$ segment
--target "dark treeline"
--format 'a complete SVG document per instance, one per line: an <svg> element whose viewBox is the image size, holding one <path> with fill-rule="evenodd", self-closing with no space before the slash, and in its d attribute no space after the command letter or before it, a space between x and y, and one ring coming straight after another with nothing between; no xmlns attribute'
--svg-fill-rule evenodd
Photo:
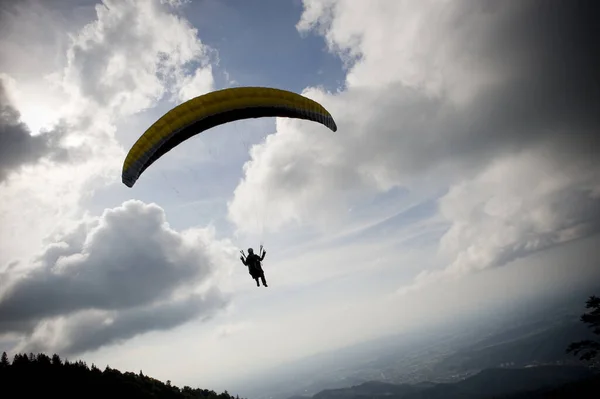
<svg viewBox="0 0 600 399"><path fill-rule="evenodd" d="M165 383L141 373L123 372L106 366L105 370L101 370L94 365L89 366L83 361L64 361L56 354L51 357L44 354L16 354L11 362L4 351L0 363L0 387L2 391L2 398L43 397L72 398L99 398L116 397L139 398L192 398L215 399L240 399L231 395L226 391L219 394L212 390L193 388L186 386L182 388L172 385L169 380Z"/></svg>

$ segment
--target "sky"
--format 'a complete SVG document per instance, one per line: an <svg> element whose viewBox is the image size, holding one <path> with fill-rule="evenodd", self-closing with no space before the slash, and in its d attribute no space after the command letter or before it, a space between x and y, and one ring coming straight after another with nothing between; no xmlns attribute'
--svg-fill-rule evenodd
<svg viewBox="0 0 600 399"><path fill-rule="evenodd" d="M257 3L238 0L27 0L0 4L0 350L45 352L154 376L164 381L221 390L253 374L290 361L395 332L431 326L496 305L586 288L599 279L598 257L600 222L600 139L600 68L597 2L534 1L400 0L263 0ZM335 133L314 122L283 118L253 119L224 124L185 141L147 169L132 189L123 185L120 175L124 157L138 137L165 112L184 101L214 90L239 86L269 86L297 92L321 103L331 112L339 128ZM257 288L239 259L239 249L266 246L264 266L269 286Z"/></svg>

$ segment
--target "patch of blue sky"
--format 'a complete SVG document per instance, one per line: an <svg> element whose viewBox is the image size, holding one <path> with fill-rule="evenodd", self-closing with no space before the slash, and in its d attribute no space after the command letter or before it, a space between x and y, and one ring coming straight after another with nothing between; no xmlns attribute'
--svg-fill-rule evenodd
<svg viewBox="0 0 600 399"><path fill-rule="evenodd" d="M336 56L328 52L323 38L316 35L300 35L296 28L303 10L301 1L262 0L258 3L244 0L201 0L185 5L181 12L198 30L198 35L204 43L218 50L219 63L216 83L219 88L224 85L224 71L237 85L246 86L250 85L271 86L298 92L309 86L320 86L328 90L334 91L343 84L345 77L342 61Z"/></svg>
<svg viewBox="0 0 600 399"><path fill-rule="evenodd" d="M203 0L188 3L177 11L195 27L202 42L217 50L211 56L212 61L219 60L213 67L216 89L234 85L259 85L277 87L298 92L309 86L320 86L328 90L337 90L344 78L342 63L337 57L327 52L322 38L312 35L300 35L295 27L302 13L301 1L264 0L258 3L239 0ZM214 128L190 139L167 154L146 170L132 190L119 183L98 191L88 205L91 210L101 212L100 204L106 205L108 200L116 205L122 200L135 198L148 202L156 202L166 210L171 224L177 228L213 223L224 237L232 233L232 227L226 219L226 204L242 176L242 165L249 160L249 148L276 131L274 117L234 122ZM164 98L153 108L131 117L119 124L117 138L126 149L159 117L173 107L173 103ZM198 65L191 63L187 66L191 75Z"/></svg>

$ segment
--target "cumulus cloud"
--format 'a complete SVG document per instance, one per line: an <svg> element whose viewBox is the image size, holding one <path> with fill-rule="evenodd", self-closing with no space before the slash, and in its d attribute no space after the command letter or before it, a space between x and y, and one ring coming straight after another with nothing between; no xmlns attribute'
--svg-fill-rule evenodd
<svg viewBox="0 0 600 399"><path fill-rule="evenodd" d="M542 151L524 153L498 160L474 179L455 185L440 201L441 212L453 224L441 241L442 250L450 254L454 260L449 267L450 271L458 273L503 265L517 258L551 246L600 232L600 183L598 169L589 169L586 162L559 163L552 159L547 159Z"/></svg>
<svg viewBox="0 0 600 399"><path fill-rule="evenodd" d="M364 3L340 0L305 0L303 16L297 26L302 33L314 29L325 37L330 49L347 60L348 71L345 90L333 94L309 87L304 93L325 105L335 117L340 130L334 135L304 122L278 120L277 133L255 148L229 208L230 218L241 226L253 198L263 199L274 216L270 221L274 229L290 222L328 223L337 214L339 218L355 200L400 186L416 192L427 186L452 189L439 205L451 226L441 248L450 258L450 270L472 270L501 265L536 248L541 248L596 232L594 216L587 225L584 218L597 214L597 188L592 184L600 169L595 151L599 144L600 116L599 39L595 33L599 7L596 2L523 1L503 3L379 1ZM518 203L513 210L501 208L498 203Z"/></svg>
<svg viewBox="0 0 600 399"><path fill-rule="evenodd" d="M212 230L173 231L166 223L164 213L156 206L133 201L107 211L99 218L87 218L80 202L104 184L118 181L124 150L117 140L117 125L123 118L154 106L161 99L175 101L213 87L211 62L216 53L198 39L196 30L173 9L184 5L184 1L122 1L106 0L95 6L95 19L88 23L71 23L60 18L44 26L28 23L44 14L45 3L25 4L10 15L11 23L2 25L2 53L28 45L26 38L49 37L46 46L34 45L36 49L51 48L53 57L64 59L48 63L59 67L51 72L39 68L20 75L13 65L6 77L11 84L8 91L15 103L12 109L2 95L1 177L6 182L1 188L0 215L0 333L21 341L16 350L39 350L72 353L90 350L125 340L145 332L174 328L194 318L209 317L228 302L229 297L215 288L215 282L227 268L227 261L232 258L227 242L215 241ZM34 135L18 119L19 108L32 111L31 103L53 113L53 120L61 120L60 130ZM18 64L35 65L41 52L19 52ZM45 159L59 160L63 145L68 154L68 163L40 162ZM35 112L29 112L25 122L41 123ZM7 176L8 167L16 171L19 165L28 165ZM3 69L11 63L4 57ZM47 248L36 256L42 246Z"/></svg>
<svg viewBox="0 0 600 399"><path fill-rule="evenodd" d="M19 112L14 107L10 101L5 89L3 80L0 78L0 183L3 182L11 171L18 171L21 166L34 163L43 158L47 158L54 161L59 161L67 159L67 152L65 148L60 146L60 141L63 136L63 131L58 128L54 130L44 132L38 135L32 135L28 127L21 121Z"/></svg>
<svg viewBox="0 0 600 399"><path fill-rule="evenodd" d="M228 303L228 295L218 289L215 282L223 269L229 267L236 251L228 241L217 241L211 229L192 229L180 232L172 230L167 223L164 211L159 206L131 200L116 208L105 210L102 216L86 220L52 244L36 259L35 268L20 276L13 274L9 285L3 289L0 298L0 333L25 333L30 337L21 343L21 349L54 350L69 353L91 350L150 331L173 328L197 317L208 317Z"/></svg>
<svg viewBox="0 0 600 399"><path fill-rule="evenodd" d="M210 64L197 69L193 75L185 77L179 85L178 99L183 102L214 90L214 82L211 65Z"/></svg>
<svg viewBox="0 0 600 399"><path fill-rule="evenodd" d="M117 140L117 124L125 117L153 106L161 99L176 100L184 84L194 83L193 87L200 91L212 86L212 70L210 66L214 51L202 43L188 21L175 13L172 7L182 6L182 2L146 1L119 1L107 0L95 6L96 18L89 23L71 24L63 21L61 34L70 39L56 48L64 56L59 69L51 73L44 71L45 81L33 75L36 89L32 90L26 74L15 79L10 92L18 93L15 108L26 107L32 102L39 103L38 93L44 93L45 107L64 121L63 143L69 150L70 165L35 164L15 175L6 183L0 203L3 229L0 233L0 268L16 259L24 259L31 256L31 251L56 228L81 216L80 202L105 184L120 182L119 174L125 150ZM29 13L43 14L44 3L37 3L34 10L23 5L13 16L11 24L3 27L2 49L16 47L10 45L12 38L36 37L41 35L21 35L23 29L36 30L38 25L30 23ZM20 53L19 62L36 63L37 59L22 59L36 54ZM57 22L43 27L43 31L56 27L61 21L58 17ZM54 36L46 46L53 48ZM185 95L194 95L194 90L190 88ZM24 238L15 243L14 236ZM21 39L18 48L26 45ZM19 211L26 204L27 212ZM44 136L35 142L42 142Z"/></svg>
<svg viewBox="0 0 600 399"><path fill-rule="evenodd" d="M498 159L474 178L453 185L439 201L440 213L451 225L440 241L440 251L449 264L442 269L421 271L412 283L399 289L399 293L407 293L444 279L453 279L465 274L502 266L536 252L575 240L600 233L600 172L598 168L589 168L589 161L578 162L574 160L567 164L559 162L554 158L548 158L549 152L538 150L509 155Z"/></svg>
<svg viewBox="0 0 600 399"><path fill-rule="evenodd" d="M211 49L197 37L197 31L187 20L167 11L165 2L149 1L125 1L105 0L96 7L97 20L88 24L75 36L67 54L68 65L60 79L67 90L79 101L83 98L104 109L120 115L128 115L148 108L171 90L179 91L186 80L190 69L199 64L196 74L209 87L212 83L211 68L206 68L210 59Z"/></svg>

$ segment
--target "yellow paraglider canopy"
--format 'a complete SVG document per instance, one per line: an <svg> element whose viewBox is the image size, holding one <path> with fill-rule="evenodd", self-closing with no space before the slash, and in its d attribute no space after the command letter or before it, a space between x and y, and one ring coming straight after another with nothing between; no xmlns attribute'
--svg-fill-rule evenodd
<svg viewBox="0 0 600 399"><path fill-rule="evenodd" d="M265 117L288 117L309 120L322 124L335 132L337 127L330 113L319 103L295 93L278 89L262 87L239 87L220 90L196 97L181 104L170 110L151 126L134 144L125 158L122 171L122 182L129 187L133 186L143 171L163 155L182 142L193 136L218 125L242 119Z"/></svg>

